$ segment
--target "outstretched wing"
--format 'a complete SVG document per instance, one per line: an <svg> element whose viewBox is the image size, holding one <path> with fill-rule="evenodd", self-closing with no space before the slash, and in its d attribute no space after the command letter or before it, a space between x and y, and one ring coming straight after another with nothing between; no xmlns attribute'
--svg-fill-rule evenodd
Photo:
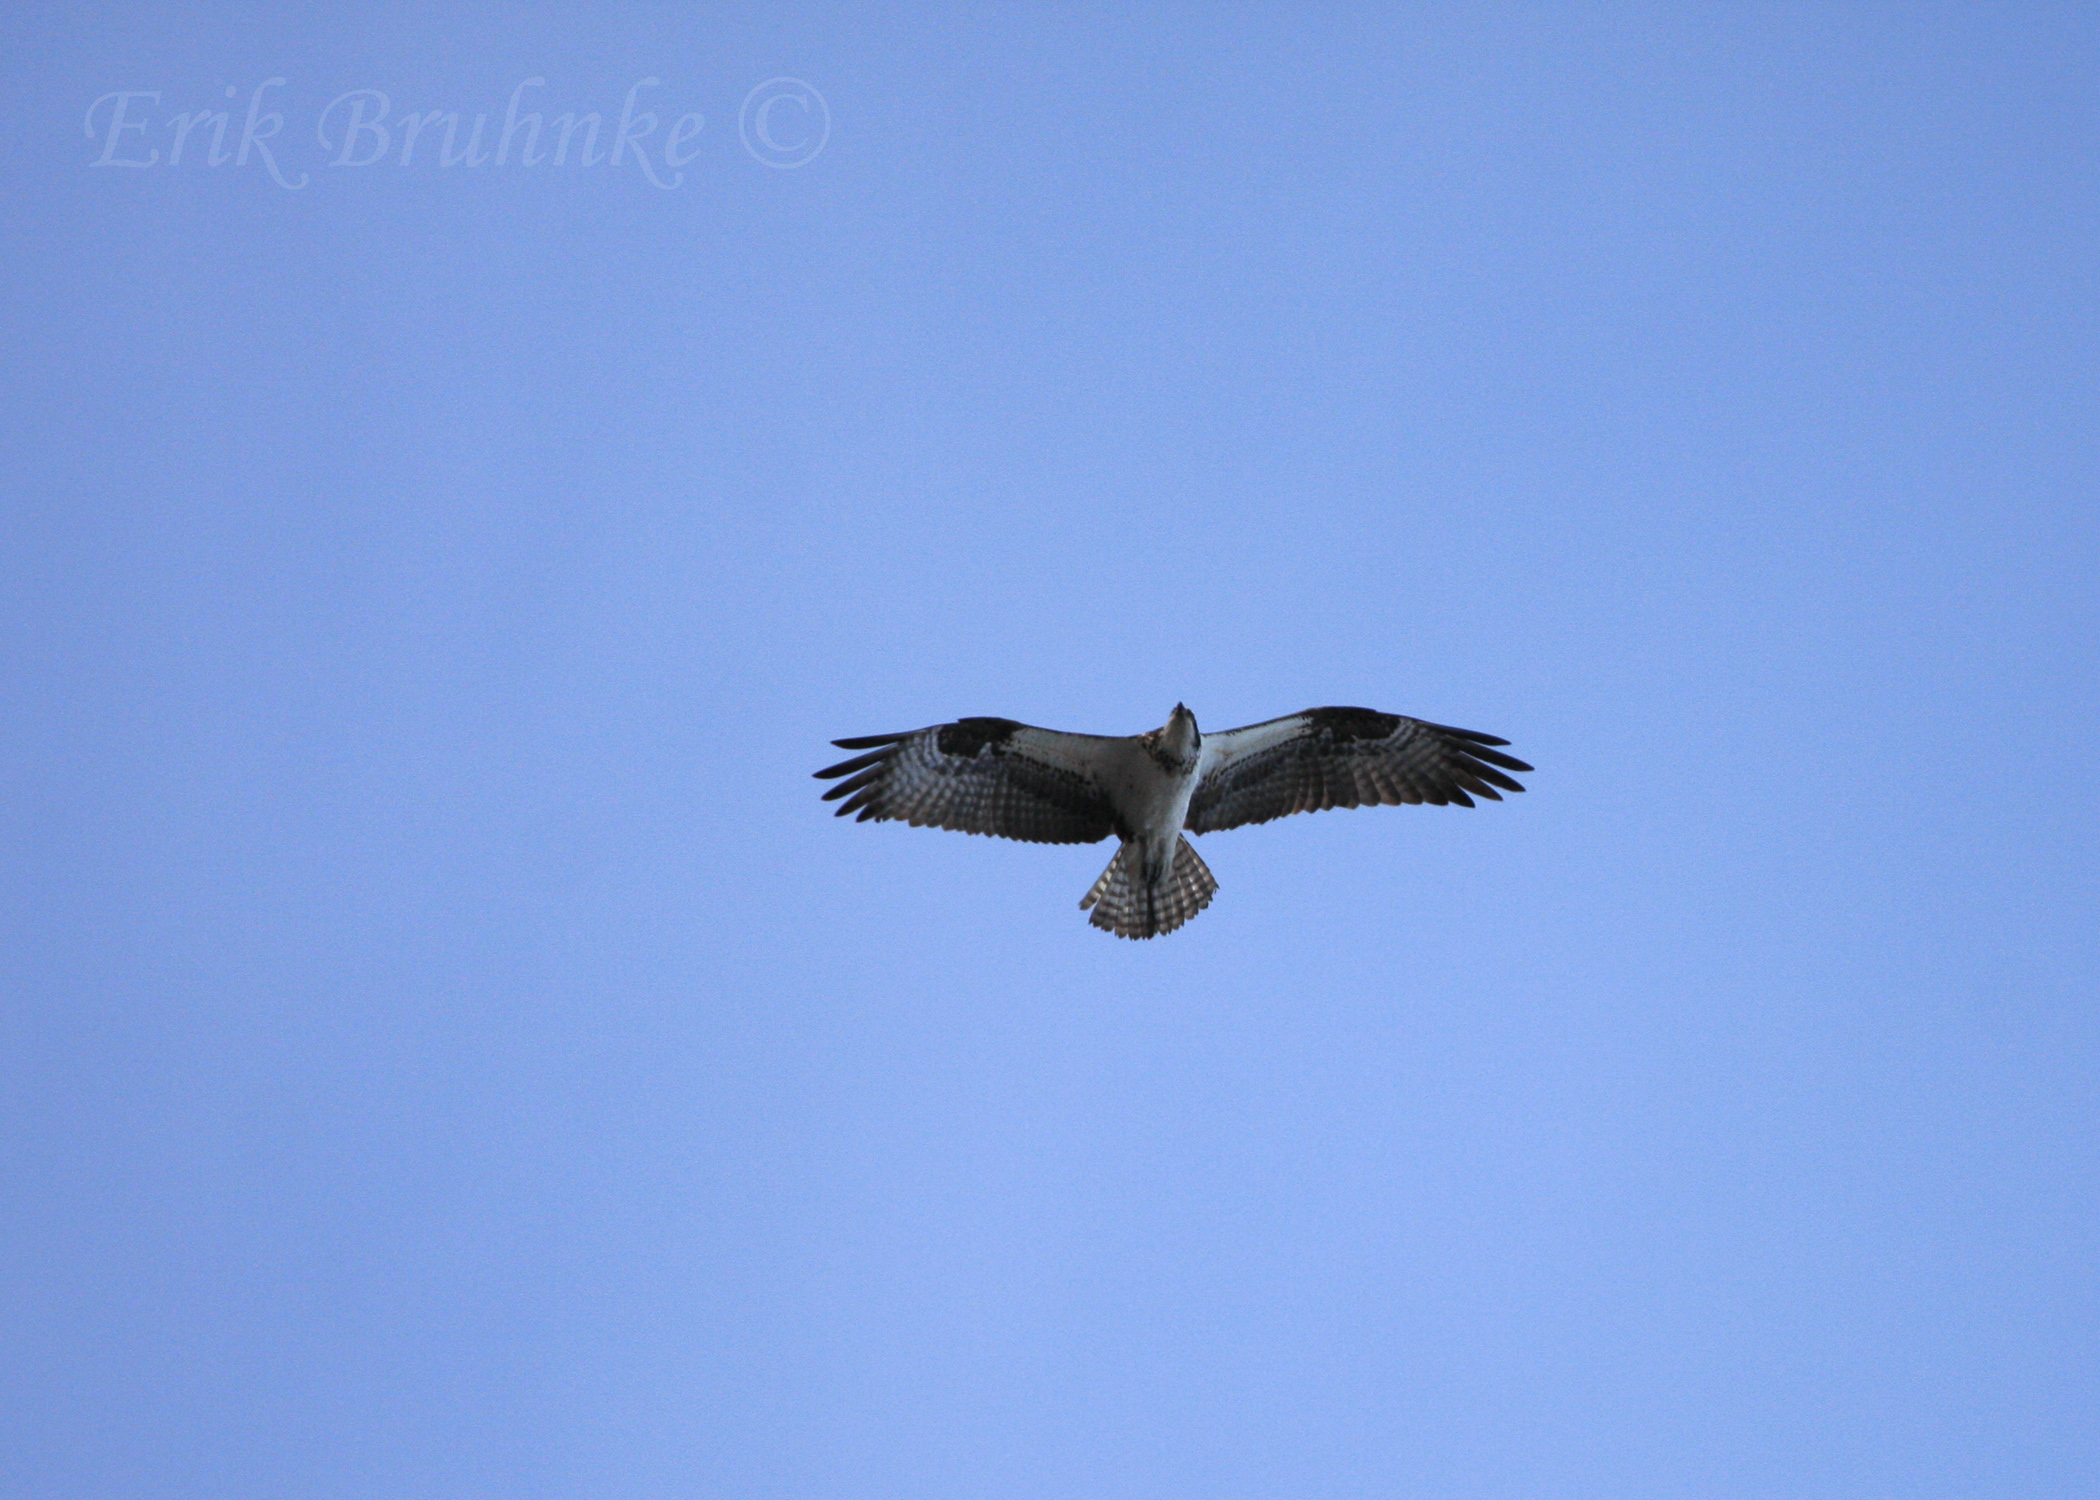
<svg viewBox="0 0 2100 1500"><path fill-rule="evenodd" d="M1114 813L1093 769L1109 739L1037 729L1006 719L978 717L907 733L833 741L838 747L870 752L815 773L819 779L847 778L825 793L825 800L845 799L837 814L858 813L858 820L892 820L1042 843L1091 843L1114 831Z"/></svg>
<svg viewBox="0 0 2100 1500"><path fill-rule="evenodd" d="M1365 709L1324 707L1254 726L1204 736L1205 768L1189 805L1185 827L1199 833L1258 823L1299 812L1365 805L1416 803L1473 805L1473 795L1500 801L1498 789L1520 793L1524 788L1501 770L1528 771L1534 768L1492 748L1509 742L1489 735Z"/></svg>

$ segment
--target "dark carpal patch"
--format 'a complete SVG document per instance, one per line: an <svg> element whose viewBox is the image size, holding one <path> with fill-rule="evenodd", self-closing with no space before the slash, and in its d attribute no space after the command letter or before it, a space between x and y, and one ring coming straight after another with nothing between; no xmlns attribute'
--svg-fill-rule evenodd
<svg viewBox="0 0 2100 1500"><path fill-rule="evenodd" d="M1392 735L1401 722L1400 716L1360 708L1346 707L1330 707L1310 710L1308 714L1310 732L1321 735L1334 744L1384 739Z"/></svg>
<svg viewBox="0 0 2100 1500"><path fill-rule="evenodd" d="M995 717L969 717L941 727L938 732L937 747L942 754L973 760L985 747L1003 744L1023 725L1018 722Z"/></svg>

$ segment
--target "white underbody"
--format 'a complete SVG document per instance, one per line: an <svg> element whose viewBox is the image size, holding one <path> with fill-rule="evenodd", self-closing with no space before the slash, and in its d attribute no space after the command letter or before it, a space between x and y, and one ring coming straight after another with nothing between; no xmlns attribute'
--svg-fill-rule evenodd
<svg viewBox="0 0 2100 1500"><path fill-rule="evenodd" d="M1200 752L1181 770L1162 763L1139 736L1111 742L1096 763L1095 772L1128 836L1125 843L1136 844L1142 879L1149 884L1164 881L1170 871L1191 798L1204 768Z"/></svg>

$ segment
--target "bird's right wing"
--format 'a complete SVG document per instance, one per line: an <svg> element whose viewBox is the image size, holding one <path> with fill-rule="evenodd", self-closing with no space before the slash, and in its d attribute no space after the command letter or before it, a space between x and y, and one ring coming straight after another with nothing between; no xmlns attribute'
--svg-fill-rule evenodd
<svg viewBox="0 0 2100 1500"><path fill-rule="evenodd" d="M847 778L825 793L825 801L844 799L837 815L857 813L859 821L892 820L1042 843L1091 843L1114 831L1115 815L1094 770L1111 739L1038 729L1005 719L979 717L905 733L833 741L838 747L869 752L815 773L821 779Z"/></svg>
<svg viewBox="0 0 2100 1500"><path fill-rule="evenodd" d="M1259 823L1298 812L1367 805L1423 804L1473 806L1472 795L1500 801L1499 791L1524 791L1505 771L1531 771L1530 766L1493 748L1509 743L1492 735L1359 708L1317 708L1274 721L1203 737L1207 763L1187 810L1186 829L1200 833Z"/></svg>

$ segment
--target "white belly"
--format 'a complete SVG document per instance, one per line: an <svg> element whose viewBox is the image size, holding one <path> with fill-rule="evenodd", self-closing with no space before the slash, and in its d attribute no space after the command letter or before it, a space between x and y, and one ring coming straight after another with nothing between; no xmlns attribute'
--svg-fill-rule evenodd
<svg viewBox="0 0 2100 1500"><path fill-rule="evenodd" d="M1159 880L1167 874L1196 781L1195 766L1179 773L1163 766L1140 745L1132 744L1120 749L1101 774L1118 815L1131 840L1142 848L1148 877Z"/></svg>

